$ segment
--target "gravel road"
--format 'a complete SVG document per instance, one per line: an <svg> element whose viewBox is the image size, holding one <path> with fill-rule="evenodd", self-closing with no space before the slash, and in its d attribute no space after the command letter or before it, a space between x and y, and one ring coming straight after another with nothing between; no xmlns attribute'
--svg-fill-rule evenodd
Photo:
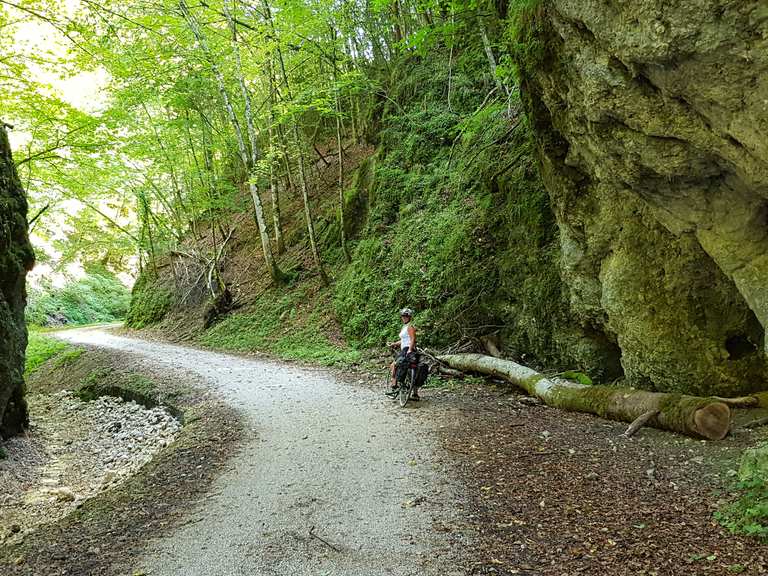
<svg viewBox="0 0 768 576"><path fill-rule="evenodd" d="M341 381L326 371L116 336L98 328L65 331L56 335L67 340L141 355L151 363L190 370L204 376L213 391L244 413L252 432L241 452L232 459L230 468L217 480L211 493L190 512L188 521L175 531L149 544L140 566L126 566L126 574L143 572L152 576L184 575L335 576L425 575L460 576L466 572L457 566L471 538L450 529L463 523L460 517L462 494L449 465L439 452L434 428L440 420L429 417L429 402L401 410L379 393Z"/></svg>

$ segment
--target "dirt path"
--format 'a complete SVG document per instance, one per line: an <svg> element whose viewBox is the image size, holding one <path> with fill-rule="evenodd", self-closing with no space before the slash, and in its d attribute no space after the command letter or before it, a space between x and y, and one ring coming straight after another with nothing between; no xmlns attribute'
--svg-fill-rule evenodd
<svg viewBox="0 0 768 576"><path fill-rule="evenodd" d="M466 573L457 561L468 537L434 527L452 524L461 492L438 454L438 440L430 420L418 413L425 408L399 410L374 392L340 382L324 371L116 336L99 329L65 331L59 335L69 341L140 354L150 362L192 370L205 378L214 392L244 412L253 433L241 453L233 459L231 468L216 481L212 493L189 512L189 521L171 534L150 544L140 566L126 566L126 573L143 572L149 575L361 575L457 575Z"/></svg>

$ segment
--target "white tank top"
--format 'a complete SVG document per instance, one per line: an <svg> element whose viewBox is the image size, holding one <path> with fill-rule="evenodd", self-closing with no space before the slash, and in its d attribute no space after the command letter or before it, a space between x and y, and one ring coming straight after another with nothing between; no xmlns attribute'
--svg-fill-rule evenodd
<svg viewBox="0 0 768 576"><path fill-rule="evenodd" d="M408 329L410 327L410 323L405 324L401 330L400 335L401 349L404 350L409 348L411 344L411 338Z"/></svg>

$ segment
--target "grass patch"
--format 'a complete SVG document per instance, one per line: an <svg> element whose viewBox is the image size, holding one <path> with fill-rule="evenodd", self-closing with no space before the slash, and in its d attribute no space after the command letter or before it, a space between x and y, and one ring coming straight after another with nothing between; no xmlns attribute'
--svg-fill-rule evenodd
<svg viewBox="0 0 768 576"><path fill-rule="evenodd" d="M243 313L228 316L199 337L198 341L207 346L224 350L269 352L281 358L309 361L325 365L345 365L360 361L360 352L349 347L336 337L338 326L331 309L330 300L325 289L305 284L287 292L283 289L276 289L263 295L256 304Z"/></svg>
<svg viewBox="0 0 768 576"><path fill-rule="evenodd" d="M83 354L84 350L80 348L75 348L64 351L57 355L53 361L54 368L66 367L72 364Z"/></svg>
<svg viewBox="0 0 768 576"><path fill-rule="evenodd" d="M54 338L45 336L35 331L30 331L26 353L25 376L32 374L46 362L68 348L68 344Z"/></svg>
<svg viewBox="0 0 768 576"><path fill-rule="evenodd" d="M175 299L171 290L164 286L149 272L144 271L137 279L132 290L130 304L126 317L125 324L131 328L140 329L160 322L173 306Z"/></svg>

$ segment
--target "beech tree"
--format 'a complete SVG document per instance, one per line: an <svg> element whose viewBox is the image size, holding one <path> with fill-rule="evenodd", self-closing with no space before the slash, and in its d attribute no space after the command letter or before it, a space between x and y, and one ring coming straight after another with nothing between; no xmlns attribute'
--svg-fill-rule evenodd
<svg viewBox="0 0 768 576"><path fill-rule="evenodd" d="M336 164L339 240L342 256L350 258L344 210L345 146L360 141L367 128L360 101L389 98L371 71L388 69L394 55L451 40L458 26L469 27L484 44L496 83L499 66L484 23L489 6L458 2L442 3L431 0L259 0L213 0L193 5L184 0L162 0L153 3L82 0L75 11L49 0L1 0L0 26L10 31L24 22L38 22L56 38L56 49L36 56L35 67L73 79L84 74L103 78L102 101L85 108L72 105L46 88L31 68L31 55L16 55L11 34L0 34L0 74L6 80L0 115L28 137L15 159L23 187L29 192L36 236L54 239L63 222L80 232L61 246L67 259L98 258L123 269L135 253L142 269L154 270L157 259L170 254L187 254L218 268L218 249L233 235L231 213L239 208L239 189L248 189L266 269L274 282L284 277L277 260L284 248L280 205L298 194L303 207L308 251L323 282L329 282L317 236L311 186L314 152L325 145ZM449 100L452 92L450 72L446 79ZM214 248L205 240L212 235Z"/></svg>

